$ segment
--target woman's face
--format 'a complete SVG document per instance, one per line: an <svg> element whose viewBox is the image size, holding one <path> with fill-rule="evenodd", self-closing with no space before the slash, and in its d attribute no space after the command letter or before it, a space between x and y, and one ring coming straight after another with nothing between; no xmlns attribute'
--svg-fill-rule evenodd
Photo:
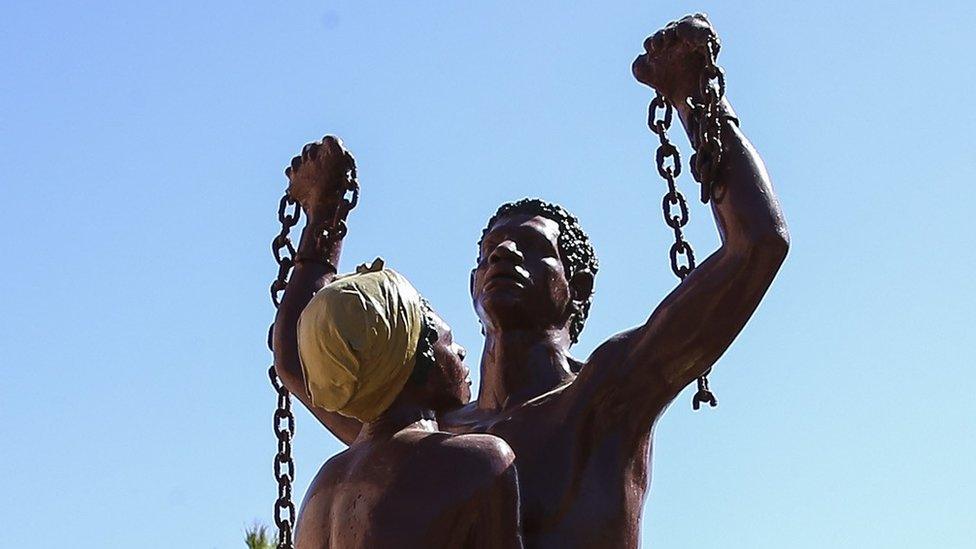
<svg viewBox="0 0 976 549"><path fill-rule="evenodd" d="M435 362L435 366L428 377L428 384L435 401L435 411L444 411L454 409L467 404L471 397L471 388L470 371L463 363L466 352L464 348L454 342L451 329L440 317L436 312L431 311L431 316L438 338L433 347Z"/></svg>

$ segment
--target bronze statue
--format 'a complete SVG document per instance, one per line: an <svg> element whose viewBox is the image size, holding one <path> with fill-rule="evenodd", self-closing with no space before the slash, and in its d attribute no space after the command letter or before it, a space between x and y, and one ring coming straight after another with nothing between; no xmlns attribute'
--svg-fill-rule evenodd
<svg viewBox="0 0 976 549"><path fill-rule="evenodd" d="M740 130L728 100L722 99L713 118L720 126L722 157L707 195L723 243L665 298L643 325L611 337L582 362L568 353L585 321L597 268L594 253L576 219L559 207L533 199L503 206L488 224L481 239L478 264L471 274L471 295L487 337L481 357L481 383L477 401L442 416L439 428L455 433L489 433L504 439L516 454L525 546L564 549L578 547L638 547L641 509L649 481L649 462L654 424L677 393L708 371L751 317L787 254L789 240L785 222L761 159ZM709 44L717 39L707 18L697 14L672 23L645 41L645 50L632 65L637 80L657 90L672 103L694 144L701 122L687 101L696 100ZM342 240L316 238L333 214L310 197L296 196L310 216L298 250L298 259L276 319L274 339L276 369L285 385L308 406L296 348L295 323L314 291L335 273ZM312 413L340 439L349 444L363 435L359 421L311 407ZM325 547L323 538L302 533L301 547ZM308 493L315 494L330 479L316 478ZM429 479L431 491L439 489L437 478ZM392 490L385 496L393 500L404 496ZM484 536L500 535L486 529Z"/></svg>
<svg viewBox="0 0 976 549"><path fill-rule="evenodd" d="M403 275L389 268L379 259L323 287L303 311L298 323L298 340L307 397L314 406L363 421L363 427L355 442L323 465L304 501L298 521L297 547L389 548L412 547L476 547L506 549L521 549L519 498L513 450L501 439L489 434L451 434L438 430L437 415L470 402L470 372L463 364L464 350L453 341L451 330ZM309 148L292 180L295 190L309 182L303 175L309 164L334 165L333 158L346 156L336 140L327 140L322 146ZM333 179L342 182L344 172Z"/></svg>

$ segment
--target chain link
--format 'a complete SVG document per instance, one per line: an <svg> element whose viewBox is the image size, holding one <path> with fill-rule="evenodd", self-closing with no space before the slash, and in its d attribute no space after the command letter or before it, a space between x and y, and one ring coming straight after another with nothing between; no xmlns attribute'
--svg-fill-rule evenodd
<svg viewBox="0 0 976 549"><path fill-rule="evenodd" d="M273 363L267 372L277 396L277 407L273 417L273 427L277 442L277 450L273 463L274 475L278 485L278 496L274 504L274 521L278 530L277 549L293 549L293 533L296 521L296 510L292 496L295 473L291 442L295 432L295 418L291 409L291 395L278 377ZM278 266L278 274L270 287L271 299L276 309L280 306L289 276L298 259L298 254L290 239L291 231L299 221L302 207L286 191L279 203L278 214L281 230L274 238L271 245L273 256ZM345 153L350 166L344 187L340 189L341 195L330 223L316 238L316 252L323 257L339 239L343 238L347 231L345 220L349 212L357 206L359 198L359 186L355 162L351 154ZM267 347L274 353L273 341L274 327L273 322L268 330Z"/></svg>
<svg viewBox="0 0 976 549"><path fill-rule="evenodd" d="M676 179L680 174L681 169L679 152L667 135L673 119L673 104L658 91L648 107L648 127L660 139L656 154L657 171L666 182L668 189L662 200L662 208L665 222L674 232L674 242L669 251L671 270L682 281L696 266L694 252L689 242L685 240L683 230L690 218L687 201L676 185ZM692 105L693 141L696 150L690 161L693 176L701 185L701 201L707 204L716 181L722 154L719 107L725 92L724 72L716 63L720 46L718 40L713 38L707 42L708 53L704 69L699 81L699 91L703 102ZM713 407L717 405L717 399L709 389L708 376L710 369L697 379L697 391L693 397L693 409L698 410L703 401Z"/></svg>

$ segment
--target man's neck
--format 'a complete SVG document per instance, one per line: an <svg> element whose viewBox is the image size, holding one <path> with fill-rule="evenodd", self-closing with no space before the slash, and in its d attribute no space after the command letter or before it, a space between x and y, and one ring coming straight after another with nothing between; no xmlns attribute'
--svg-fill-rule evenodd
<svg viewBox="0 0 976 549"><path fill-rule="evenodd" d="M478 398L478 408L485 410L500 410L517 406L554 389L574 378L570 368L568 355L569 339L564 331L550 331L498 330L487 334L481 362L481 380Z"/></svg>

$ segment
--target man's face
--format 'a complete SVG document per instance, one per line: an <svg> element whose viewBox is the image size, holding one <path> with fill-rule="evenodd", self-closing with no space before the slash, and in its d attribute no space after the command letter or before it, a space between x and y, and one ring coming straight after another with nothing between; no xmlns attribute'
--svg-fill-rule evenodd
<svg viewBox="0 0 976 549"><path fill-rule="evenodd" d="M490 329L537 329L564 328L567 318L567 308L570 298L569 286L558 248L559 225L554 221L539 215L513 214L497 219L482 240L478 263L472 274L471 289L475 308L483 323Z"/></svg>

